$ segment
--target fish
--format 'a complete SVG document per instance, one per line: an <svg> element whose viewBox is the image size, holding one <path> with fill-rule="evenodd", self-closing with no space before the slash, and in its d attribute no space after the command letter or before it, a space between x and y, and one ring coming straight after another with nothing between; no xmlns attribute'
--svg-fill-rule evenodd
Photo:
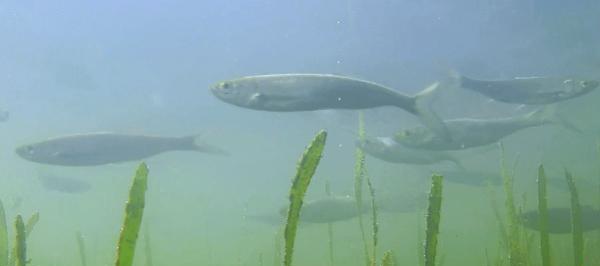
<svg viewBox="0 0 600 266"><path fill-rule="evenodd" d="M541 105L550 104L575 98L591 92L599 86L600 82L594 80L590 80L571 78L547 77L533 77L517 78L505 80L477 80L457 74L455 76L460 87L479 93L496 101L514 104Z"/></svg>
<svg viewBox="0 0 600 266"><path fill-rule="evenodd" d="M167 137L121 134L105 132L70 135L58 137L39 142L18 147L15 151L20 157L26 160L42 164L66 166L93 166L139 160L165 152L172 151L194 151L212 154L227 155L222 149L205 143L199 143L196 136L174 137Z"/></svg>
<svg viewBox="0 0 600 266"><path fill-rule="evenodd" d="M387 162L396 163L422 165L426 165L433 164L445 161L449 161L453 163L457 166L461 167L461 164L459 160L448 153L443 151L431 151L414 149L408 148L398 143L391 137L368 137L364 139L356 141L356 146L365 151L368 155Z"/></svg>
<svg viewBox="0 0 600 266"><path fill-rule="evenodd" d="M4 122L8 121L9 117L10 119L10 115L9 111L1 109L0 110L0 122Z"/></svg>
<svg viewBox="0 0 600 266"><path fill-rule="evenodd" d="M239 107L256 110L279 112L288 112L309 111L333 109L363 109L387 106L395 106L417 116L423 124L442 137L447 138L448 132L442 120L429 106L438 87L440 82L435 82L414 96L405 95L385 86L369 81L342 76L326 74L272 74L266 75L248 76L216 83L210 87L212 94L222 101Z"/></svg>
<svg viewBox="0 0 600 266"><path fill-rule="evenodd" d="M502 178L500 175L493 173L474 171L463 169L459 170L438 171L435 173L442 175L445 181L471 186L486 186L491 185L496 186L502 184Z"/></svg>
<svg viewBox="0 0 600 266"><path fill-rule="evenodd" d="M550 208L548 211L548 232L555 234L564 234L571 233L571 208ZM600 211L596 210L589 206L581 206L582 230L585 231L590 231L600 228ZM521 216L522 225L526 228L539 231L539 214L537 210L533 210L523 213Z"/></svg>
<svg viewBox="0 0 600 266"><path fill-rule="evenodd" d="M540 126L548 124L557 124L573 131L580 133L578 129L560 116L556 114L555 109L550 106L529 113L525 115L493 119L474 119L466 118L447 120L444 122L449 130L451 136L450 140L438 137L435 133L424 127L417 127L400 131L394 135L394 140L402 145L410 148L419 149L440 151L445 150L459 150L483 146L496 143L503 138L523 129Z"/></svg>
<svg viewBox="0 0 600 266"><path fill-rule="evenodd" d="M49 175L38 175L38 179L41 183L44 188L48 190L72 194L84 193L90 190L92 186L88 183L77 179L65 177L61 177L53 175Z"/></svg>
<svg viewBox="0 0 600 266"><path fill-rule="evenodd" d="M331 223L351 219L359 215L357 208L356 201L353 197L347 196L330 196L332 197L327 197L305 202L302 207L299 220L302 222L315 223ZM280 209L280 214L285 217L287 214L287 206ZM366 212L369 208L362 208L362 212Z"/></svg>
<svg viewBox="0 0 600 266"><path fill-rule="evenodd" d="M359 214L357 207L356 198L347 195L343 196L335 195L308 201L302 205L299 221L303 223L313 224L332 223L349 220L372 210L370 203L365 202ZM425 206L426 197L424 193L414 196L402 194L397 196L396 194L380 197L377 201L377 208L383 212L390 212L399 213L412 212L416 210L423 209ZM284 206L279 209L279 216L272 213L255 215L246 215L245 217L270 225L280 225L285 222L285 218L287 215L288 206Z"/></svg>

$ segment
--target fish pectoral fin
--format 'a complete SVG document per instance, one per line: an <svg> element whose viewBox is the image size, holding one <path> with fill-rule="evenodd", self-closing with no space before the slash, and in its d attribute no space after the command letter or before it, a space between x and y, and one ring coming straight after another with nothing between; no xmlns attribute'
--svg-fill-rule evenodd
<svg viewBox="0 0 600 266"><path fill-rule="evenodd" d="M258 92L251 95L248 100L248 104L250 105L254 105L258 104L263 101L264 101L265 97L266 96Z"/></svg>

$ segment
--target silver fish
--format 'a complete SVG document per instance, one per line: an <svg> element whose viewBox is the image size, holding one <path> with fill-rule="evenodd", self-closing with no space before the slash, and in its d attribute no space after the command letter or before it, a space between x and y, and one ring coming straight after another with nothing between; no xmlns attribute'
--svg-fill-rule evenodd
<svg viewBox="0 0 600 266"><path fill-rule="evenodd" d="M386 106L395 106L415 115L429 128L444 138L448 136L446 128L442 121L429 107L432 95L440 83L435 83L413 96L406 95L379 84L368 81L347 77L323 74L274 74L268 75L251 76L220 82L210 87L212 92L217 98L223 101L240 107L258 110L282 112L308 111L328 109L362 109Z"/></svg>
<svg viewBox="0 0 600 266"><path fill-rule="evenodd" d="M586 80L570 78L536 77L518 78L506 80L476 80L460 75L456 77L461 87L481 94L494 100L507 103L536 105L549 104L574 98L590 92L598 87L600 83L595 80Z"/></svg>
<svg viewBox="0 0 600 266"><path fill-rule="evenodd" d="M501 139L518 131L524 129L531 127L535 127L551 123L555 123L574 131L578 131L575 127L563 119L556 115L553 108L548 107L520 116L495 119L468 119L468 118L448 120L445 121L451 136L451 140L441 138L426 128L422 127L418 127L401 131L394 136L395 141L407 147L418 149L433 150L457 150L471 148L496 143Z"/></svg>
<svg viewBox="0 0 600 266"><path fill-rule="evenodd" d="M368 154L381 160L393 163L413 164L422 165L434 164L445 161L449 161L460 167L461 165L460 161L447 152L439 151L431 151L408 148L398 143L391 137L367 137L366 139L357 141L356 145L362 149Z"/></svg>
<svg viewBox="0 0 600 266"><path fill-rule="evenodd" d="M571 233L572 229L571 216L571 212L570 208L550 208L548 211L548 233L561 234ZM600 228L600 211L596 210L589 206L581 206L582 230L587 231L595 230ZM524 227L535 230L539 230L539 214L537 210L525 212L521 216L522 222Z"/></svg>
<svg viewBox="0 0 600 266"><path fill-rule="evenodd" d="M65 177L59 177L59 176L44 174L46 175L39 175L38 178L44 188L48 190L71 194L82 193L86 192L91 189L91 185L89 183L76 179Z"/></svg>
<svg viewBox="0 0 600 266"><path fill-rule="evenodd" d="M202 143L197 143L196 136L189 136L176 138L170 137L147 136L139 135L128 135L112 133L89 133L55 138L36 143L25 145L17 148L16 153L24 159L35 162L45 164L68 166L91 166L130 161L140 160L163 152L179 150L195 151L216 154L226 154L224 151L216 147Z"/></svg>
<svg viewBox="0 0 600 266"><path fill-rule="evenodd" d="M316 200L308 201L304 203L301 210L300 221L312 223L328 223L351 219L359 215L356 205L355 199L349 196L335 196L331 197L328 197ZM282 215L287 214L287 206L279 210ZM362 208L363 212L368 211L368 208Z"/></svg>

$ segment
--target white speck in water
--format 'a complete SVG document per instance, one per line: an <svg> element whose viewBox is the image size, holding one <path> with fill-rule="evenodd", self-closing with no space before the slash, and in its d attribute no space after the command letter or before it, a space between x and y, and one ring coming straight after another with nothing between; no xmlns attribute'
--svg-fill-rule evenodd
<svg viewBox="0 0 600 266"><path fill-rule="evenodd" d="M339 101L342 101L342 98L340 97L339 96L337 100Z"/></svg>
<svg viewBox="0 0 600 266"><path fill-rule="evenodd" d="M341 64L341 60L337 60L336 63L337 64Z"/></svg>
<svg viewBox="0 0 600 266"><path fill-rule="evenodd" d="M344 145L340 143L339 145L338 143L338 148L342 148L343 146Z"/></svg>

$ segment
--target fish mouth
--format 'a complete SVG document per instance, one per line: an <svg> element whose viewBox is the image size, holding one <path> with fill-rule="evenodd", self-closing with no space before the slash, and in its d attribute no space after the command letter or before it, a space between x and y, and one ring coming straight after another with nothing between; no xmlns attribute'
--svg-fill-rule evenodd
<svg viewBox="0 0 600 266"><path fill-rule="evenodd" d="M31 150L29 146L22 146L15 149L15 153L21 157L28 160L32 158L30 150Z"/></svg>
<svg viewBox="0 0 600 266"><path fill-rule="evenodd" d="M233 97L235 94L235 90L233 90L231 82L226 81L222 81L212 85L210 88L211 92L217 97L224 100Z"/></svg>

